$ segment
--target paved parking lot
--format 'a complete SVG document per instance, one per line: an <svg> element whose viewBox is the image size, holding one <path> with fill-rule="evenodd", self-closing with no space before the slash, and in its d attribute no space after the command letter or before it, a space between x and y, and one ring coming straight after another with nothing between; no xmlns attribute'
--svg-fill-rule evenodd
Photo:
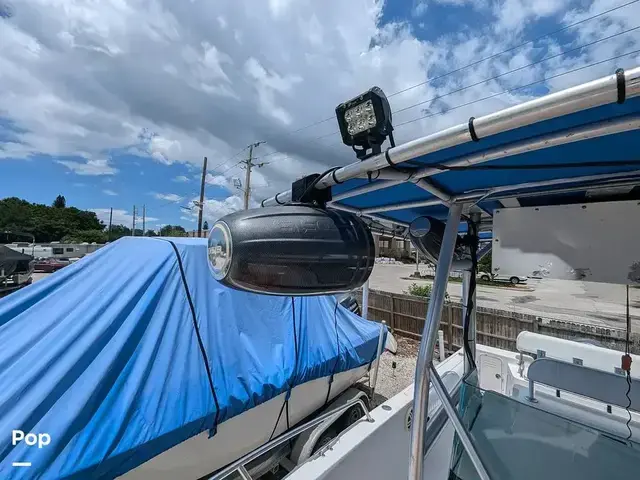
<svg viewBox="0 0 640 480"><path fill-rule="evenodd" d="M556 280L531 280L526 287L508 288L478 285L477 300L480 306L537 315L542 317L622 328L626 326L626 293L625 286L599 283ZM415 265L390 265L376 264L370 280L370 288L402 294L413 283L430 283L430 280L420 280L408 278L415 270ZM630 288L630 312L633 330L640 332L640 289ZM459 302L461 298L461 283L449 282L448 291L451 301ZM420 273L426 273L423 266Z"/></svg>

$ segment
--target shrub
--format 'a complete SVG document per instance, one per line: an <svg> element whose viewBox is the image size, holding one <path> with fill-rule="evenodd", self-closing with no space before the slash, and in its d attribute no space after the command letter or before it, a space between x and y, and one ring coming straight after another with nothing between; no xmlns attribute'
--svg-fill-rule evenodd
<svg viewBox="0 0 640 480"><path fill-rule="evenodd" d="M432 290L432 284L427 284L419 285L414 283L409 286L408 290L403 292L406 294L428 298L430 297ZM445 293L445 301L449 301L449 297L448 293Z"/></svg>

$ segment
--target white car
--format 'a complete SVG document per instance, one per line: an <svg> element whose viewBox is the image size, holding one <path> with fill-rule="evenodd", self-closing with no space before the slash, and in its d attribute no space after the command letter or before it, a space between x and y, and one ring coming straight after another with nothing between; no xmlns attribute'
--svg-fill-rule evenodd
<svg viewBox="0 0 640 480"><path fill-rule="evenodd" d="M487 272L478 272L477 278L484 281L507 282L512 284L517 285L521 283L525 283L529 280L527 276L513 275L497 274L493 275Z"/></svg>

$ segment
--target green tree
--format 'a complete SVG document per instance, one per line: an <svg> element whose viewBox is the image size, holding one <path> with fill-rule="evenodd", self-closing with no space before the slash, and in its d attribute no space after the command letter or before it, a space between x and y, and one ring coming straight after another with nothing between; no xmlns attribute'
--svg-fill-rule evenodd
<svg viewBox="0 0 640 480"><path fill-rule="evenodd" d="M61 243L81 243L85 242L90 243L107 243L107 232L103 230L82 230L74 233L66 235L62 238Z"/></svg>
<svg viewBox="0 0 640 480"><path fill-rule="evenodd" d="M54 201L52 205L53 207L58 208L66 208L66 198L62 195L58 195Z"/></svg>
<svg viewBox="0 0 640 480"><path fill-rule="evenodd" d="M207 221L205 220L202 229L203 227L203 229L208 231L209 230L209 226Z"/></svg>
<svg viewBox="0 0 640 480"><path fill-rule="evenodd" d="M160 230L159 235L169 237L186 237L187 233L183 227L178 225L164 225Z"/></svg>
<svg viewBox="0 0 640 480"><path fill-rule="evenodd" d="M96 230L100 231L104 230L104 224L99 220L94 212L83 211L74 207L62 208L32 203L15 197L11 197L0 200L0 231L12 231L33 234L37 243L59 241L66 236L82 231ZM2 241L11 241L16 239L8 240L3 236Z"/></svg>
<svg viewBox="0 0 640 480"><path fill-rule="evenodd" d="M130 228L123 225L112 225L109 242L110 241L114 241L124 236L130 236L131 234L131 230Z"/></svg>
<svg viewBox="0 0 640 480"><path fill-rule="evenodd" d="M150 229L146 231L145 236L149 237L153 237L157 236L157 234L154 230Z"/></svg>
<svg viewBox="0 0 640 480"><path fill-rule="evenodd" d="M489 253L482 258L478 263L478 272L484 272L491 273L492 271L492 256L490 251Z"/></svg>

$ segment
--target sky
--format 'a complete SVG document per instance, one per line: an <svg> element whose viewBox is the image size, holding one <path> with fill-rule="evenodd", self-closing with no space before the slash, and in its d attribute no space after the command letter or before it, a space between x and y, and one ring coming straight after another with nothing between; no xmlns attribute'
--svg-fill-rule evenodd
<svg viewBox="0 0 640 480"><path fill-rule="evenodd" d="M198 213L192 202L198 197L203 158L208 157L204 218L210 222L241 207L245 173L238 162L248 157L248 144L264 142L254 149L255 164L251 185L251 205L288 187L298 177L356 161L352 151L341 143L334 114L335 106L376 84L385 91L393 108L396 143L401 143L529 99L640 64L640 48L640 4L639 0L387 0L0 0L0 198L13 196L48 205L61 193L70 205L94 211L106 222L113 207L115 223L131 224L133 206L145 206L148 229L175 223L194 230Z"/></svg>

